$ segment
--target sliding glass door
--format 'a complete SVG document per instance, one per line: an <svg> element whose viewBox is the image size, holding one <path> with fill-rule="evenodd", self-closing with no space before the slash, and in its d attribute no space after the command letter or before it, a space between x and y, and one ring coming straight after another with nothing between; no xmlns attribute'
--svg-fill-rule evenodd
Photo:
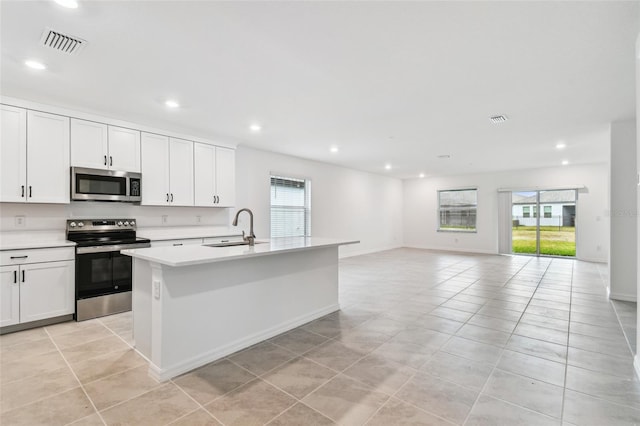
<svg viewBox="0 0 640 426"><path fill-rule="evenodd" d="M575 232L577 190L543 190L541 191L525 191L512 193L512 252L518 254L529 254L547 256L563 256L574 257L576 253Z"/></svg>

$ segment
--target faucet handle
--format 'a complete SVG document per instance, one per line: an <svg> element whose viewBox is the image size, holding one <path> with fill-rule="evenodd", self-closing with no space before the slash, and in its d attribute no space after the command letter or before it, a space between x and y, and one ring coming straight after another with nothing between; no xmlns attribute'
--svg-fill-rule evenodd
<svg viewBox="0 0 640 426"><path fill-rule="evenodd" d="M244 229L242 232L242 236L243 240L246 240L245 233Z"/></svg>

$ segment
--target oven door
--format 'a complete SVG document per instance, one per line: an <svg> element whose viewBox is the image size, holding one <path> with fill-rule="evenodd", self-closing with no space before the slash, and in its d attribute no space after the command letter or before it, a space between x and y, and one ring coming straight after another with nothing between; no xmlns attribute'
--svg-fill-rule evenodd
<svg viewBox="0 0 640 426"><path fill-rule="evenodd" d="M132 287L132 258L128 256L122 255L117 251L110 251L108 252L103 252L80 254L76 254L76 299L83 299L122 292L131 291Z"/></svg>
<svg viewBox="0 0 640 426"><path fill-rule="evenodd" d="M71 173L71 183L72 181L71 196L72 200L91 200L114 201L130 201L128 192L129 188L129 177L127 172L92 169L73 167Z"/></svg>

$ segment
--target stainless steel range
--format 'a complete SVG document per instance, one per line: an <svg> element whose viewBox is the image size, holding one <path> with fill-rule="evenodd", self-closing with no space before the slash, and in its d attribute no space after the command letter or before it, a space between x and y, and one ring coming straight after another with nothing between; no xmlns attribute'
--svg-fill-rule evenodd
<svg viewBox="0 0 640 426"><path fill-rule="evenodd" d="M120 254L120 250L135 248L150 247L150 240L136 237L136 223L134 219L110 219L102 220L90 219L80 220L67 220L67 239L76 242L76 320L81 321L102 316L131 310L132 270L132 262L131 257Z"/></svg>

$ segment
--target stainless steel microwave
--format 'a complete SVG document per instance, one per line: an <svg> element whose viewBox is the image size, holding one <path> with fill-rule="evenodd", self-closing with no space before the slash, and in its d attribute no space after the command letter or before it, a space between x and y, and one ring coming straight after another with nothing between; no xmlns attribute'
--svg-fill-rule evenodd
<svg viewBox="0 0 640 426"><path fill-rule="evenodd" d="M95 169L87 168L71 167L71 199L75 201L107 201L130 202L141 202L141 173Z"/></svg>

